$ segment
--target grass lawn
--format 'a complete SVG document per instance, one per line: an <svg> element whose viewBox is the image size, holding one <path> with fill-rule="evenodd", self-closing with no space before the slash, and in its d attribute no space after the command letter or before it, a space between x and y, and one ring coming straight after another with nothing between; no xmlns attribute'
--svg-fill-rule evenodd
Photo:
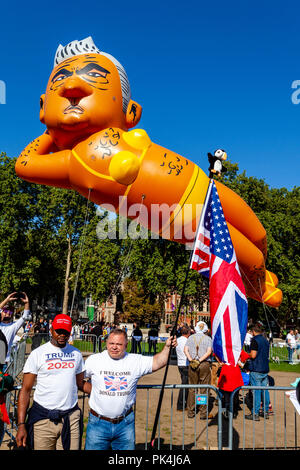
<svg viewBox="0 0 300 470"><path fill-rule="evenodd" d="M274 356L278 355L280 358L280 363L277 363L270 360L269 367L270 365L270 371L293 372L300 374L300 363L294 365L288 364L288 356L286 348L273 348L273 354ZM93 344L91 341L75 340L74 341L73 345L81 351L84 352L88 351L91 352L93 351ZM149 347L147 342L143 342L142 347L142 353L148 356L149 352ZM160 352L163 348L165 344L164 342L158 342L157 345L156 352ZM131 341L128 341L127 352L131 352ZM102 351L106 348L104 341L102 344ZM27 338L27 343L31 343L31 339ZM43 338L42 345L45 341Z"/></svg>
<svg viewBox="0 0 300 470"><path fill-rule="evenodd" d="M92 341L78 340L74 340L73 345L81 351L84 352L86 351L91 352L93 351L93 345ZM149 346L147 342L143 342L144 343L141 345L142 353L148 356L149 352ZM166 343L157 343L156 350L157 353L161 351ZM131 341L129 341L128 344L127 348L127 352L131 352ZM102 351L106 349L106 345L104 340L102 343ZM153 350L152 353L153 355Z"/></svg>
<svg viewBox="0 0 300 470"><path fill-rule="evenodd" d="M297 365L292 365L287 362L281 362L280 364L270 361L269 365L270 369L270 371L292 372L295 372L299 374L300 377L300 363L296 364Z"/></svg>

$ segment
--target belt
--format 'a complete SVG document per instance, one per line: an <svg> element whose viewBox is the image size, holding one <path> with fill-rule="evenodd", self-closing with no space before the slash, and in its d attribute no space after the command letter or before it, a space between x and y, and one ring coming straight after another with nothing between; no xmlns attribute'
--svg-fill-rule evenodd
<svg viewBox="0 0 300 470"><path fill-rule="evenodd" d="M127 416L132 412L133 412L133 408L132 407L125 413L126 414L115 418L111 418L103 416L94 411L95 410L90 409L90 413L100 419L110 422L114 424L118 424L119 423Z"/></svg>

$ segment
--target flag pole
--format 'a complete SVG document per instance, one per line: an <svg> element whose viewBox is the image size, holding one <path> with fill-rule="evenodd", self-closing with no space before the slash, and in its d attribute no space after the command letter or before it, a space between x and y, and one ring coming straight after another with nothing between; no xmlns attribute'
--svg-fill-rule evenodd
<svg viewBox="0 0 300 470"><path fill-rule="evenodd" d="M155 437L159 419L162 402L164 394L165 385L168 371L172 347L170 346L167 363L164 375L157 408L156 413L155 419L152 432L151 441L151 447L154 448ZM182 307L184 294L185 291L192 258L194 251L194 246L190 253L189 261L187 269L181 294L180 301L177 311L175 322L171 332L171 337L175 336L179 317L180 312ZM212 179L210 180L204 202L203 207L205 207L205 203L208 195L210 186ZM198 230L197 231L194 240L194 245L195 247L195 243ZM201 220L202 213L199 220L199 225Z"/></svg>
<svg viewBox="0 0 300 470"><path fill-rule="evenodd" d="M166 380L167 375L169 366L170 359L172 348L172 346L170 346L167 363L164 375L157 408L151 439L151 446L153 449L155 439L158 422L163 398ZM175 323L172 329L171 333L171 337L175 336L179 317L180 312L182 307L183 299L184 294L190 269L190 264L193 251L191 251L188 267L186 273L181 295L180 301L177 312L176 317Z"/></svg>

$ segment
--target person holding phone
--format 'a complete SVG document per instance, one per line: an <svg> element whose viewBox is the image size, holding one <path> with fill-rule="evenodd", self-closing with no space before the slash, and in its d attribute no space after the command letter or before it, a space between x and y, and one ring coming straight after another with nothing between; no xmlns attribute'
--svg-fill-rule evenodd
<svg viewBox="0 0 300 470"><path fill-rule="evenodd" d="M16 334L20 329L27 321L31 319L28 295L24 292L21 293L13 292L6 297L0 304L1 319L0 324L0 329L6 338L7 344L7 353L5 362L7 367L10 359L10 354L14 339ZM24 310L22 315L17 321L13 322L14 309L11 303L16 301L19 300L24 304ZM5 371L5 365L4 368Z"/></svg>

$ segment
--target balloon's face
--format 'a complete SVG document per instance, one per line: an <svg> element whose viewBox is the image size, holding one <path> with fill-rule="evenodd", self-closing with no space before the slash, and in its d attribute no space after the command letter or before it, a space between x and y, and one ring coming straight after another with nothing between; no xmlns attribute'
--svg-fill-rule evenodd
<svg viewBox="0 0 300 470"><path fill-rule="evenodd" d="M66 60L55 67L50 76L45 95L41 97L41 107L40 120L45 123L50 134L59 148L67 147L82 138L109 127L115 126L126 130L126 119L122 107L122 94L119 75L115 65L106 57L99 54L83 54Z"/></svg>

